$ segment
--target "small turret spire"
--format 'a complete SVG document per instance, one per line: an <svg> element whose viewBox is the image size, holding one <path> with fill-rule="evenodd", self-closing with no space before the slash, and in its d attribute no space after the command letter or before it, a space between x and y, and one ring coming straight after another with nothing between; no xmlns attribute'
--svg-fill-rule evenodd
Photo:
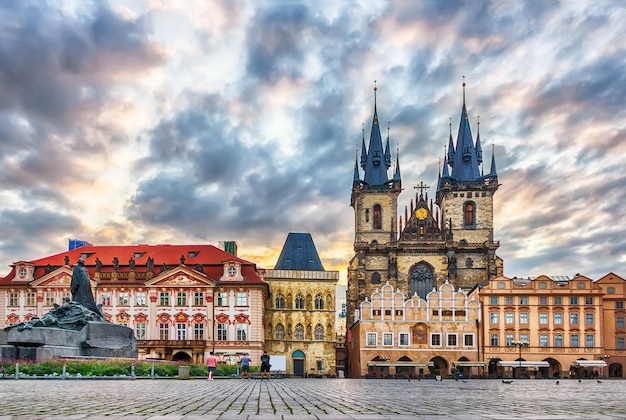
<svg viewBox="0 0 626 420"><path fill-rule="evenodd" d="M401 180L400 166L399 161L399 148L397 148L396 153L396 164L395 173L393 179L398 181Z"/></svg>
<svg viewBox="0 0 626 420"><path fill-rule="evenodd" d="M477 119L477 132L476 149L477 161L479 165L482 164L483 160L483 154L480 139L480 119L479 121L480 116L478 116Z"/></svg>
<svg viewBox="0 0 626 420"><path fill-rule="evenodd" d="M384 155L387 168L391 167L391 162L390 143L390 122L388 122L388 132L385 150Z"/></svg>
<svg viewBox="0 0 626 420"><path fill-rule="evenodd" d="M492 144L492 158L491 162L490 175L493 176L497 176L495 158L495 147L493 143Z"/></svg>

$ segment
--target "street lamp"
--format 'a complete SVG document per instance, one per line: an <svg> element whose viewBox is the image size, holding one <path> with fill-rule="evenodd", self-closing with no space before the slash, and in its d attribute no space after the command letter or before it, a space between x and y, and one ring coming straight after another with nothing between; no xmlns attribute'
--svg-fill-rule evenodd
<svg viewBox="0 0 626 420"><path fill-rule="evenodd" d="M529 346L529 342L525 341L511 341L509 345L517 347L519 348L519 359L518 357L519 365L519 372L518 377L521 377L522 363L522 359L521 355L523 346L524 347L528 347Z"/></svg>
<svg viewBox="0 0 626 420"><path fill-rule="evenodd" d="M606 360L610 359L610 355L601 355L597 356L597 358L602 361L606 361ZM606 378L606 374L605 367L607 366L602 366L602 369L603 377Z"/></svg>

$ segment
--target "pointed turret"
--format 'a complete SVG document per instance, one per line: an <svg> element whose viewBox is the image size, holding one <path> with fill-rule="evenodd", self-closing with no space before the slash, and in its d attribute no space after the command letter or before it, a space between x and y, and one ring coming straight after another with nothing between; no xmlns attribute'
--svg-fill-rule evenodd
<svg viewBox="0 0 626 420"><path fill-rule="evenodd" d="M476 151L477 161L479 165L483 163L483 154L480 139L480 122L479 117L478 115L477 130Z"/></svg>
<svg viewBox="0 0 626 420"><path fill-rule="evenodd" d="M362 169L365 169L365 167L367 159L367 154L365 145L364 130L364 123L362 126L362 137L361 156L361 165Z"/></svg>
<svg viewBox="0 0 626 420"><path fill-rule="evenodd" d="M493 176L497 177L496 165L495 160L495 152L493 144L492 146L492 156L490 172L489 176Z"/></svg>
<svg viewBox="0 0 626 420"><path fill-rule="evenodd" d="M384 185L389 181L387 173L388 166L387 165L381 137L379 121L377 113L376 94L377 89L375 86L374 91L375 95L374 108L374 114L372 124L369 146L367 150L366 158L364 168L364 182L369 185Z"/></svg>
<svg viewBox="0 0 626 420"><path fill-rule="evenodd" d="M360 176L358 166L358 161L357 156L355 156L355 160L353 178L353 184L357 184L360 183Z"/></svg>
<svg viewBox="0 0 626 420"><path fill-rule="evenodd" d="M395 181L400 181L401 179L400 167L399 160L399 150L397 150L396 163L395 167L395 171L393 179Z"/></svg>
<svg viewBox="0 0 626 420"><path fill-rule="evenodd" d="M452 168L452 177L459 181L475 181L479 179L480 175L476 150L471 132L470 124L465 101L465 82L463 82L463 103L456 144L454 159L448 162Z"/></svg>
<svg viewBox="0 0 626 420"><path fill-rule="evenodd" d="M385 160L387 168L391 167L391 162L390 143L390 136L389 131L390 133L390 126L388 122L388 133L386 142L385 151L384 156L385 154Z"/></svg>
<svg viewBox="0 0 626 420"><path fill-rule="evenodd" d="M455 154L454 149L454 145L452 135L452 124L451 119L450 117L449 128L449 138L448 147L447 162L452 166L454 162Z"/></svg>

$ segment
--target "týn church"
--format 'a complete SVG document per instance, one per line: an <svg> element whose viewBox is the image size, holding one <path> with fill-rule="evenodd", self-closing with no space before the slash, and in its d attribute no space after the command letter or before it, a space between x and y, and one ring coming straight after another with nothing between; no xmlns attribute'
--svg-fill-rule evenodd
<svg viewBox="0 0 626 420"><path fill-rule="evenodd" d="M465 82L463 88L463 99L456 142L453 138L451 122L449 141L442 168L438 176L433 200L427 193L428 186L420 181L413 201L403 212L398 212L398 199L402 189L400 165L397 155L393 166L388 134L383 146L375 95L373 117L368 147L363 136L360 158L355 161L351 199L355 220L354 255L348 266L347 325L351 325L358 320L359 304L387 283L408 297L416 295L424 299L428 293L448 282L457 289L469 290L476 285L503 274L503 260L495 254L500 242L494 240L493 224L493 200L499 185L493 152L489 166L483 162L483 153L478 125L474 139L465 101Z"/></svg>

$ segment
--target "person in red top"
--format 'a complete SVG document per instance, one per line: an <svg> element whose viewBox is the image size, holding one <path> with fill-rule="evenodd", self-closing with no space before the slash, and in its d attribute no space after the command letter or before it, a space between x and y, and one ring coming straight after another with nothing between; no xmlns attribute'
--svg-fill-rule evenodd
<svg viewBox="0 0 626 420"><path fill-rule="evenodd" d="M207 357L208 375L208 380L213 380L213 374L216 368L217 363L217 359L214 355L213 351L211 351L209 356Z"/></svg>

